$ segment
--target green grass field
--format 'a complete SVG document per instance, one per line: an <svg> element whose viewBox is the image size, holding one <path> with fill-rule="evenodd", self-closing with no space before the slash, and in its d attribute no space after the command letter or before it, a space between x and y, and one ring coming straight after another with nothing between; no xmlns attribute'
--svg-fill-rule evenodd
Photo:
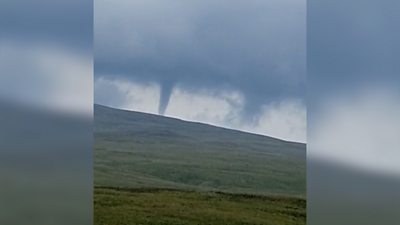
<svg viewBox="0 0 400 225"><path fill-rule="evenodd" d="M96 105L94 128L95 140L94 147L94 161L95 209L94 213L95 225L187 225L263 224L280 225L305 224L306 155L305 144L289 142L269 137L197 123L143 113L124 111Z"/></svg>
<svg viewBox="0 0 400 225"><path fill-rule="evenodd" d="M227 194L212 192L199 192L183 191L163 189L132 189L96 188L94 197L95 225L126 225L130 224L145 225L248 225L301 225L306 224L306 214L305 207L306 203L304 199L281 197L272 197L249 195Z"/></svg>
<svg viewBox="0 0 400 225"><path fill-rule="evenodd" d="M99 106L95 106L94 181L96 186L127 187L156 187L207 190L242 193L263 194L276 194L305 196L306 184L306 155L305 144L288 142L268 137L196 123L143 113L125 111Z"/></svg>

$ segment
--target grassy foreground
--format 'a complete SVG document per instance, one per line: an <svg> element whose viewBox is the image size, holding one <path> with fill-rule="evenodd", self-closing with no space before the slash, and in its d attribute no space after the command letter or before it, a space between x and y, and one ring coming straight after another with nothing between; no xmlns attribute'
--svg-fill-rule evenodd
<svg viewBox="0 0 400 225"><path fill-rule="evenodd" d="M204 192L182 191L167 189L128 189L102 188L96 187L94 194L94 225L191 225L247 225L301 225L306 224L306 202L304 199L284 197L271 197L252 195L229 194L214 192Z"/></svg>

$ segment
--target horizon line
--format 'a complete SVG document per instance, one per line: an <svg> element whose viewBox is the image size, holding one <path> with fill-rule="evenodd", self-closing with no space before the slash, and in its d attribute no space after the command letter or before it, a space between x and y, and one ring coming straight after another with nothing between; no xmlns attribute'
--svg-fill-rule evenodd
<svg viewBox="0 0 400 225"><path fill-rule="evenodd" d="M308 144L305 142L289 140L288 140L281 138L265 135L266 134L255 133L248 131L232 128L219 125L212 124L210 123L197 121L189 120L171 116L162 115L155 113L139 111L132 110L130 109L126 109L109 106L97 103L93 103L93 112L95 112L94 109L95 105L99 106L116 110L126 111L127 112L140 113L161 117L178 120L191 123L195 123L205 125L211 126L213 127L225 129L249 134L254 135L266 137L274 139L281 141L293 143L302 144Z"/></svg>

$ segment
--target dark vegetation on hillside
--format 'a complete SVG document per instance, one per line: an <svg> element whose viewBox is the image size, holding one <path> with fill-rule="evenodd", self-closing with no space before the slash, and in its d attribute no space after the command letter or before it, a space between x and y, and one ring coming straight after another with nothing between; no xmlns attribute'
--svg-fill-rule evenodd
<svg viewBox="0 0 400 225"><path fill-rule="evenodd" d="M252 224L275 225L304 225L306 220L306 203L304 199L300 199L283 197L272 197L249 195L228 194L211 192L198 192L175 190L149 189L124 189L96 188L94 197L95 224L100 225L124 225L128 224L157 225L219 225L223 224L236 225L248 225Z"/></svg>

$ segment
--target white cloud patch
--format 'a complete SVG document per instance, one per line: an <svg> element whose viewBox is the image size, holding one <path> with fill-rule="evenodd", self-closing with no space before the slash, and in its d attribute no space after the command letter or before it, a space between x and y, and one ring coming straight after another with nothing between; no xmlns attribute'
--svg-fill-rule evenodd
<svg viewBox="0 0 400 225"><path fill-rule="evenodd" d="M118 80L109 80L104 78L100 78L95 80L95 102L99 104L103 104L109 106L124 109L149 113L156 114L158 109L159 93L159 87L154 83L143 84L139 84L131 82L125 82Z"/></svg>
<svg viewBox="0 0 400 225"><path fill-rule="evenodd" d="M47 43L25 43L17 41L0 40L0 67L1 71L0 82L0 94L1 98L26 104L69 113L83 113L91 116L93 99L93 66L91 56L79 52L75 52L64 47Z"/></svg>
<svg viewBox="0 0 400 225"><path fill-rule="evenodd" d="M247 130L257 133L280 138L287 140L302 142L306 142L306 106L298 100L293 99L270 104L263 107L262 114L255 127L244 128Z"/></svg>
<svg viewBox="0 0 400 225"><path fill-rule="evenodd" d="M167 116L171 116L189 120L205 122L216 125L224 125L228 119L234 117L238 112L237 106L243 106L243 97L240 93L227 91L217 94L210 94L205 91L192 93L179 88L175 88L172 94L170 102L166 114Z"/></svg>
<svg viewBox="0 0 400 225"><path fill-rule="evenodd" d="M167 116L193 121L201 122L219 126L251 132L293 141L306 142L306 108L301 101L294 99L290 99L283 101L269 104L262 107L261 115L258 120L252 123L241 118L241 115L244 105L245 98L240 92L236 91L223 90L210 92L210 90L194 91L189 91L178 86L176 86L173 91L166 113ZM97 103L119 108L150 113L157 114L160 89L158 85L154 83L141 84L117 80L108 80L104 78L100 78L95 81L96 101ZM107 97L112 96L110 100Z"/></svg>
<svg viewBox="0 0 400 225"><path fill-rule="evenodd" d="M359 168L375 172L381 172L400 175L400 152L399 148L400 144L400 97L399 93L386 88L384 89L374 89L370 88L356 93L337 96L331 99L326 99L326 103L318 117L313 118L308 145L309 150L308 153L310 157L320 158L346 164Z"/></svg>

